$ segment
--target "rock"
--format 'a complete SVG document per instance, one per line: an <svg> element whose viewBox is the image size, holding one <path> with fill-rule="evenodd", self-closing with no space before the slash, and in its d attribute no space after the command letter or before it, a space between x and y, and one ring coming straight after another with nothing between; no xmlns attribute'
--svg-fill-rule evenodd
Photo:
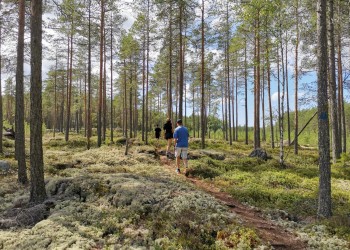
<svg viewBox="0 0 350 250"><path fill-rule="evenodd" d="M209 150L202 150L201 152L205 155L209 156L211 159L218 160L223 160L225 159L225 155L222 153L217 152Z"/></svg>
<svg viewBox="0 0 350 250"><path fill-rule="evenodd" d="M55 201L51 200L46 200L44 203L32 206L32 207L21 209L23 208L12 208L8 210L5 214L7 218L0 219L0 229L7 229L13 227L24 227L34 225L39 222L47 218L50 214L50 209L55 208Z"/></svg>
<svg viewBox="0 0 350 250"><path fill-rule="evenodd" d="M264 149L258 148L256 149L255 149L250 153L249 157L257 157L262 159L266 161L272 157L269 157Z"/></svg>
<svg viewBox="0 0 350 250"><path fill-rule="evenodd" d="M0 171L6 172L7 173L10 169L10 164L6 161L2 161L1 159L0 164Z"/></svg>

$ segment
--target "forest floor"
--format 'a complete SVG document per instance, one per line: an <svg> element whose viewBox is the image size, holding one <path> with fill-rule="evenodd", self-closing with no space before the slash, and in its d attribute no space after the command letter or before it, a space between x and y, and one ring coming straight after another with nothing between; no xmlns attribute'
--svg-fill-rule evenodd
<svg viewBox="0 0 350 250"><path fill-rule="evenodd" d="M270 220L265 218L261 210L243 204L236 199L235 199L227 193L222 191L214 185L201 180L197 178L192 178L184 177L188 181L194 184L195 186L214 197L224 205L228 207L232 213L237 214L246 226L254 228L260 238L274 249L292 249L296 250L301 249L307 249L307 243L299 238L296 234L289 231ZM175 168L175 163L163 156L161 159L161 163L166 166L172 172Z"/></svg>
<svg viewBox="0 0 350 250"><path fill-rule="evenodd" d="M332 222L339 226L335 227L328 221L317 221L313 214L314 198L310 199L307 195L297 198L289 193L297 188L299 182L308 186L302 188L314 195L314 170L306 170L301 174L312 178L304 181L294 176L289 179L290 174L300 171L296 168L290 168L287 177L281 177L274 160L268 162L247 158L251 148L238 145L233 150L212 140L207 150L196 148L196 140L191 141L189 168L189 176L175 174L175 161L166 158L161 151L165 146L155 147L153 143L149 146L134 140L127 156L122 139L113 144L86 150L84 137L72 136L67 144L62 137L53 138L45 136L44 143L45 179L48 199L45 203L34 206L28 203L29 197L29 187L17 184L16 162L13 158L14 144L10 141L6 141L6 151L2 159L10 163L11 171L6 174L0 174L0 249L201 249L349 249L349 243L346 239L347 234L338 230L349 223L339 216ZM257 186L252 187L242 186L243 181L252 181L254 176L260 177L262 185L266 186L266 182L274 184L268 189L279 198L276 203L272 194L267 197L266 190L259 190ZM348 199L336 189L337 195L335 206L348 209ZM335 184L348 193L349 181L343 176L349 176L346 171ZM284 196L276 188L288 183L288 190L283 186L283 192L288 194L288 203L284 202ZM284 204L296 204L283 211ZM275 175L274 170L278 171L278 179L271 178ZM262 203L262 198L266 199L267 203Z"/></svg>

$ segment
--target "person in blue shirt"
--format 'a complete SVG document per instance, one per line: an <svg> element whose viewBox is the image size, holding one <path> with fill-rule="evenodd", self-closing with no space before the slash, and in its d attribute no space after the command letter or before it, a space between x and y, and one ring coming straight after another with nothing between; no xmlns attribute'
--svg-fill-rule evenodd
<svg viewBox="0 0 350 250"><path fill-rule="evenodd" d="M175 172L180 173L180 155L183 160L184 165L186 170L185 171L185 176L187 170L188 164L187 160L188 146L189 133L187 128L183 126L182 121L180 118L178 121L177 119L177 127L174 132L175 155L176 160L176 164L177 168Z"/></svg>

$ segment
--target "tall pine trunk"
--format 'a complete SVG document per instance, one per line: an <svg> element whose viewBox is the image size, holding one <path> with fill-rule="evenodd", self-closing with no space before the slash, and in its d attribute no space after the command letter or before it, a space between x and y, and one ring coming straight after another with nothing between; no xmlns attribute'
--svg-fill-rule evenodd
<svg viewBox="0 0 350 250"><path fill-rule="evenodd" d="M69 136L71 115L72 92L72 75L73 67L72 69L73 59L73 38L74 24L74 20L72 16L71 25L71 33L69 39L70 44L69 47L69 53L68 51L69 57L68 55L69 61L69 76L67 89L67 108L66 129L65 140L67 141L69 140Z"/></svg>
<svg viewBox="0 0 350 250"><path fill-rule="evenodd" d="M2 68L2 54L1 50L2 40L2 22L0 22L0 128L3 128L3 107L2 88ZM3 131L4 130L0 129L0 154L4 153L3 152ZM0 17L2 14L2 1L0 0Z"/></svg>
<svg viewBox="0 0 350 250"><path fill-rule="evenodd" d="M98 121L97 128L98 139L97 141L98 147L100 147L102 143L102 121L103 101L103 87L104 83L103 80L103 75L104 51L104 22L104 16L105 12L104 7L104 0L101 0L101 7L100 28L100 62L99 86L98 107L98 116L97 123Z"/></svg>
<svg viewBox="0 0 350 250"><path fill-rule="evenodd" d="M317 3L317 66L318 98L318 137L319 159L319 169L320 173L319 184L318 215L320 218L324 217L328 218L332 215L331 202L331 176L330 163L329 140L328 105L327 82L327 69L328 63L327 56L327 33L326 10L326 0L318 0Z"/></svg>
<svg viewBox="0 0 350 250"><path fill-rule="evenodd" d="M30 117L30 168L31 177L30 198L30 202L35 203L43 202L47 197L45 188L44 173L43 151L42 142L42 0L32 0L31 3L31 71L30 98L31 102Z"/></svg>
<svg viewBox="0 0 350 250"><path fill-rule="evenodd" d="M260 87L260 35L260 24L259 15L261 14L258 14L257 19L255 25L255 37L254 42L255 40L254 51L254 59L256 66L253 68L255 68L255 72L254 77L255 75L254 92L254 147L255 149L260 147Z"/></svg>
<svg viewBox="0 0 350 250"><path fill-rule="evenodd" d="M226 1L226 53L226 67L227 73L226 71L227 81L227 92L226 90L228 101L227 99L228 105L228 122L229 140L229 144L232 145L232 126L231 122L232 118L231 109L231 96L234 96L231 94L230 75L230 41L229 22L229 14L228 1Z"/></svg>
<svg viewBox="0 0 350 250"><path fill-rule="evenodd" d="M245 144L248 145L248 73L247 56L247 40L245 37L244 59L244 73L245 91Z"/></svg>
<svg viewBox="0 0 350 250"><path fill-rule="evenodd" d="M287 129L288 145L292 144L291 143L291 133L290 118L290 114L289 95L289 91L288 66L288 47L287 32L286 35L286 42L285 47L286 45L285 52L285 77L286 95L286 100L287 118Z"/></svg>
<svg viewBox="0 0 350 250"><path fill-rule="evenodd" d="M178 117L179 119L183 119L183 99L184 81L184 77L183 58L184 60L183 53L183 37L182 32L183 26L182 28L183 18L183 10L184 6L182 1L178 1L180 2L179 11L179 58L179 91L179 112Z"/></svg>
<svg viewBox="0 0 350 250"><path fill-rule="evenodd" d="M329 35L328 39L329 49L329 82L328 84L329 98L330 116L332 132L332 157L333 163L336 163L336 160L340 158L340 150L338 141L339 137L338 132L338 122L337 111L336 88L336 67L335 56L334 21L334 0L329 0Z"/></svg>
<svg viewBox="0 0 350 250"><path fill-rule="evenodd" d="M26 168L25 151L25 138L24 115L24 85L23 81L24 75L23 76L24 60L24 40L25 18L25 0L19 0L19 20L18 33L17 56L16 83L16 102L15 121L16 129L15 146L15 150L16 158L18 162L18 181L23 184L26 184L28 181ZM2 130L1 126L0 130Z"/></svg>
<svg viewBox="0 0 350 250"><path fill-rule="evenodd" d="M110 139L112 143L114 140L114 127L113 120L114 122L113 104L113 98L114 100L113 93L113 34L112 21L112 17L111 19L111 29L110 40L111 38L110 45L110 65L111 63L110 70L110 74L111 78L110 81L110 102L111 100L110 107Z"/></svg>
<svg viewBox="0 0 350 250"><path fill-rule="evenodd" d="M173 51L172 45L173 47L172 41L173 37L172 32L173 34L172 25L172 12L173 14L172 5L172 1L170 1L169 12L169 66L169 77L167 89L168 89L167 95L168 105L167 110L167 114L168 118L172 119L172 62L172 49Z"/></svg>
<svg viewBox="0 0 350 250"><path fill-rule="evenodd" d="M150 40L150 4L149 0L147 2L147 16L146 35L146 47L147 51L146 56L146 109L145 120L146 118L145 125L146 129L145 140L146 145L148 145L148 135L149 127L148 129L149 121L148 122L149 114L149 106L148 108L149 102L149 60Z"/></svg>
<svg viewBox="0 0 350 250"><path fill-rule="evenodd" d="M294 83L295 92L294 99L295 104L294 125L295 129L294 134L294 154L298 154L298 135L299 131L298 112L298 89L299 71L298 67L299 51L299 0L296 0L297 3L295 11L296 21L296 31L295 52L295 59L294 76L295 74Z"/></svg>
<svg viewBox="0 0 350 250"><path fill-rule="evenodd" d="M91 73L92 69L91 60L91 0L89 0L88 21L88 93L87 112L87 149L90 149L91 143L92 130L91 119L91 91Z"/></svg>
<svg viewBox="0 0 350 250"><path fill-rule="evenodd" d="M204 66L205 68L205 64L204 57L205 59L204 51L205 53L204 46L204 42L205 44L204 37L204 0L202 0L201 25L201 148L204 149L205 147L205 130L206 126L205 121L205 71Z"/></svg>

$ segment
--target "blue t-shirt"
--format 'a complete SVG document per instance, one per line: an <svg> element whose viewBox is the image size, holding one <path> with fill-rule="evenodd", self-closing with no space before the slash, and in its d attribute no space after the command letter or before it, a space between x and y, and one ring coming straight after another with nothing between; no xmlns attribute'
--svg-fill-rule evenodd
<svg viewBox="0 0 350 250"><path fill-rule="evenodd" d="M174 134L174 138L178 138L177 139L176 147L188 147L188 142L189 134L187 128L182 126L179 126L175 129Z"/></svg>

